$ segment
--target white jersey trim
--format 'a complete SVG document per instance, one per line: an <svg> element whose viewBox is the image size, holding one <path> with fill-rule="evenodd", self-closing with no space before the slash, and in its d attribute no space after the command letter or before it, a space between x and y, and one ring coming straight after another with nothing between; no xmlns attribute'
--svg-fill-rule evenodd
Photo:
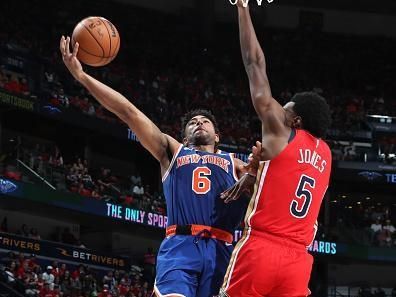
<svg viewBox="0 0 396 297"><path fill-rule="evenodd" d="M179 147L173 156L172 160L171 161L168 168L164 174L162 178L162 181L163 183L169 174L174 164L176 159L180 152L183 147L183 146L181 143Z"/></svg>
<svg viewBox="0 0 396 297"><path fill-rule="evenodd" d="M187 296L177 293L170 293L165 295L161 294L161 293L155 283L154 285L154 291L156 296L161 297L174 296L185 297Z"/></svg>
<svg viewBox="0 0 396 297"><path fill-rule="evenodd" d="M245 245L249 238L251 233L251 226L250 222L257 209L257 206L259 202L262 190L265 180L266 175L270 164L270 161L264 161L266 162L261 162L259 163L264 163L263 173L261 175L259 186L255 198L254 207L251 213L246 217L245 218L245 225L247 229L247 235L244 240L240 245L237 250L234 250L235 255L233 260L232 265L228 274L228 277L225 288L224 286L223 288L225 292L228 289L230 282L232 278L234 268L237 261L238 255L244 245Z"/></svg>
<svg viewBox="0 0 396 297"><path fill-rule="evenodd" d="M235 181L239 181L238 174L237 176L236 168L234 160L234 153L229 153L229 154L231 161L232 168L233 174L233 178L234 176Z"/></svg>

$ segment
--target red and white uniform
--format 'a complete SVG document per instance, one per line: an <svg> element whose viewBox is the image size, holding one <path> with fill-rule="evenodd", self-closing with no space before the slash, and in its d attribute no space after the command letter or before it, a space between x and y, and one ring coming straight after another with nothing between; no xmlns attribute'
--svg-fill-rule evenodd
<svg viewBox="0 0 396 297"><path fill-rule="evenodd" d="M309 295L308 285L313 261L312 256L307 251L307 247L312 243L317 229L316 222L324 195L328 187L331 169L331 152L327 144L322 140L316 138L304 130L297 130L294 138L279 155L269 161L261 162L258 173L255 188L255 193L252 197L245 218L245 229L244 234L234 250L222 288L223 295L232 297L243 296L305 296Z"/></svg>

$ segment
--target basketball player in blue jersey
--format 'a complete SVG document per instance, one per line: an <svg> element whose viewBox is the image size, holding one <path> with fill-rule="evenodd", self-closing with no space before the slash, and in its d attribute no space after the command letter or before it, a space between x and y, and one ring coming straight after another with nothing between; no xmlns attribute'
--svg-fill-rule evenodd
<svg viewBox="0 0 396 297"><path fill-rule="evenodd" d="M73 52L70 52L70 37L60 39L60 49L64 63L74 78L78 81L107 109L115 114L129 126L141 143L160 163L164 192L167 204L168 226L166 230L166 236L158 252L156 281L154 291L157 296L209 297L218 294L232 251L233 232L240 223L246 209L247 200L242 199L228 204L219 198L221 193L232 186L238 178L245 174L255 174L256 169L245 167L243 162L233 158L232 154L218 152L219 133L214 115L205 110L198 110L188 113L183 121L183 144L161 132L155 124L122 95L84 72L80 63L76 57L78 50L78 42L75 46Z"/></svg>

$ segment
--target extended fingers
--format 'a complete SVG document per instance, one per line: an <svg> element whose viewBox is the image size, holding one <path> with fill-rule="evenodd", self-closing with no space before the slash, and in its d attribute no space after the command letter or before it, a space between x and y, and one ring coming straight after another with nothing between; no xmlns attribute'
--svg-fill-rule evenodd
<svg viewBox="0 0 396 297"><path fill-rule="evenodd" d="M79 44L80 43L76 42L73 49L73 57L76 57L78 52Z"/></svg>
<svg viewBox="0 0 396 297"><path fill-rule="evenodd" d="M65 38L63 35L60 40L60 43L59 48L62 55L63 56L65 56Z"/></svg>
<svg viewBox="0 0 396 297"><path fill-rule="evenodd" d="M239 185L237 185L232 188L230 193L229 193L227 198L225 199L225 203L227 203L233 200L236 200L238 196L239 188L240 188Z"/></svg>
<svg viewBox="0 0 396 297"><path fill-rule="evenodd" d="M66 39L65 50L66 55L70 55L70 39L69 35Z"/></svg>
<svg viewBox="0 0 396 297"><path fill-rule="evenodd" d="M230 191L230 189L228 189L224 191L220 194L220 198L223 199L227 198Z"/></svg>

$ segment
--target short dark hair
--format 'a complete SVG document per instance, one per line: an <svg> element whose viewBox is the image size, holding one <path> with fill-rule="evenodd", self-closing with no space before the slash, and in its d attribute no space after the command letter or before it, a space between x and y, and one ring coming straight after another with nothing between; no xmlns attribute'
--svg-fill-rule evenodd
<svg viewBox="0 0 396 297"><path fill-rule="evenodd" d="M302 93L297 93L292 97L291 101L295 103L293 109L296 114L302 118L302 127L314 136L321 138L326 136L327 131L331 124L331 115L330 108L326 101L323 97L318 94L314 92L300 92Z"/></svg>
<svg viewBox="0 0 396 297"><path fill-rule="evenodd" d="M195 109L186 113L181 119L182 128L181 135L183 139L185 136L185 130L188 123L192 118L196 116L201 115L207 118L213 123L215 132L217 134L219 134L219 131L216 119L212 112L210 110L202 109Z"/></svg>

